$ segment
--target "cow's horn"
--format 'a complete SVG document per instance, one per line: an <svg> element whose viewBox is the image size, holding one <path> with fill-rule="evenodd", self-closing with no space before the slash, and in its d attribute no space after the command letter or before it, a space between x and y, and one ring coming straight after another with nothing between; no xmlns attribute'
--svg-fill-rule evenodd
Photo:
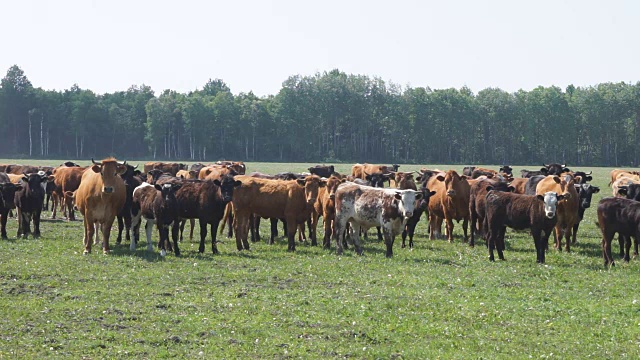
<svg viewBox="0 0 640 360"><path fill-rule="evenodd" d="M102 162L95 162L95 161L92 157L91 159L92 163L96 165L102 165Z"/></svg>
<svg viewBox="0 0 640 360"><path fill-rule="evenodd" d="M585 175L592 175L592 171L588 172L590 173L585 173Z"/></svg>
<svg viewBox="0 0 640 360"><path fill-rule="evenodd" d="M122 162L117 162L117 164L122 165L126 165L127 161L126 163L126 160Z"/></svg>
<svg viewBox="0 0 640 360"><path fill-rule="evenodd" d="M137 164L134 168L133 166L133 170L136 170L138 168L139 164Z"/></svg>

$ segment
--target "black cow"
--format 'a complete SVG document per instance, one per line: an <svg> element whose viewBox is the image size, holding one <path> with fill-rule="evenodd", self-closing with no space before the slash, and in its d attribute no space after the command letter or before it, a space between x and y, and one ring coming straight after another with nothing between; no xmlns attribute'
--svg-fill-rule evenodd
<svg viewBox="0 0 640 360"><path fill-rule="evenodd" d="M530 178L535 176L544 175L544 176L548 175L548 169L544 168L543 168L539 171L533 171L527 170L525 169L521 170L521 177L524 178Z"/></svg>
<svg viewBox="0 0 640 360"><path fill-rule="evenodd" d="M15 193L23 188L21 184L14 184L10 182L9 178L6 173L2 172L0 175L0 215L1 235L2 239L7 239L6 226L9 215L9 211L15 208Z"/></svg>
<svg viewBox="0 0 640 360"><path fill-rule="evenodd" d="M435 195L436 191L429 191L429 189L425 187L421 187L419 191L423 194L422 199L416 200L416 204L412 216L408 219L401 235L402 237L402 248L405 248L405 240L408 234L409 238L409 248L412 249L413 247L413 238L416 226L420 219L423 213L428 210L429 200L431 196Z"/></svg>
<svg viewBox="0 0 640 360"><path fill-rule="evenodd" d="M576 244L576 234L577 234L580 222L583 220L584 216L585 210L590 207L593 193L597 193L601 190L597 186L593 186L589 184L575 184L576 191L578 192L579 202L578 217L578 221L574 224L573 229L572 240L572 244Z"/></svg>
<svg viewBox="0 0 640 360"><path fill-rule="evenodd" d="M543 164L543 168L540 170L543 171L542 169L546 169L547 171L547 175L560 175L565 172L570 172L571 170L565 166L567 165L565 164L552 163L550 164Z"/></svg>
<svg viewBox="0 0 640 360"><path fill-rule="evenodd" d="M63 163L59 166L74 167L79 167L81 166L71 161L67 161Z"/></svg>
<svg viewBox="0 0 640 360"><path fill-rule="evenodd" d="M23 235L26 239L31 232L30 224L33 219L34 227L33 236L36 238L40 237L40 218L45 195L42 183L50 179L44 172L25 174L21 182L22 188L17 193L14 200L17 209L19 224L17 234L18 239Z"/></svg>
<svg viewBox="0 0 640 360"><path fill-rule="evenodd" d="M602 251L605 266L610 265L614 267L615 263L611 253L611 243L615 234L618 233L620 237L625 239L625 252L623 256L624 261L628 262L630 258L629 254L631 245L631 236L637 242L640 237L640 202L633 200L615 197L602 199L599 203L597 210L598 222L602 235Z"/></svg>
<svg viewBox="0 0 640 360"><path fill-rule="evenodd" d="M147 184L137 187L133 196L132 206L131 211L134 216L134 239L131 243L130 249L135 252L136 244L139 240L139 230L142 216L147 220L145 228L147 237L147 244L148 250L152 251L152 247L151 236L154 222L159 232L159 241L158 246L161 256L165 256L167 251L171 251L171 245L169 241L169 227L172 226L173 251L177 257L181 254L178 245L179 215L179 208L175 193L181 188L182 184L178 183L167 183L162 185L158 184L152 186Z"/></svg>
<svg viewBox="0 0 640 360"><path fill-rule="evenodd" d="M383 188L384 186L385 181L389 181L390 179L393 175L390 173L386 174L382 173L377 173L369 174L365 172L365 178L367 182L366 186L378 187Z"/></svg>
<svg viewBox="0 0 640 360"><path fill-rule="evenodd" d="M513 169L511 166L507 165L504 165L499 168L499 172L503 174L510 175L508 176L513 177Z"/></svg>
<svg viewBox="0 0 640 360"><path fill-rule="evenodd" d="M484 222L486 215L486 196L490 190L508 192L512 192L516 189L505 182L494 179L484 179L476 182L470 186L469 213L471 233L469 246L474 247L475 245L475 235L478 234L485 236Z"/></svg>
<svg viewBox="0 0 640 360"><path fill-rule="evenodd" d="M316 175L320 177L329 178L335 171L334 165L327 166L325 165L316 165L316 166L308 168L308 170L311 174Z"/></svg>
<svg viewBox="0 0 640 360"><path fill-rule="evenodd" d="M592 174L592 170L588 173L581 171L575 171L577 172L573 172L574 176L575 177L580 176L580 184L585 184L588 182L593 180Z"/></svg>
<svg viewBox="0 0 640 360"><path fill-rule="evenodd" d="M132 222L132 211L133 193L134 189L141 185L143 182L141 178L135 175L137 166L126 165L126 171L120 175L123 180L125 185L126 199L123 207L117 216L118 226L118 235L116 243L120 244L122 240L122 233L125 228L126 230L126 240L131 241L130 233Z"/></svg>
<svg viewBox="0 0 640 360"><path fill-rule="evenodd" d="M536 188L539 182L544 179L547 175L535 175L537 176L530 177L526 184L525 185L525 194L528 195L536 195Z"/></svg>

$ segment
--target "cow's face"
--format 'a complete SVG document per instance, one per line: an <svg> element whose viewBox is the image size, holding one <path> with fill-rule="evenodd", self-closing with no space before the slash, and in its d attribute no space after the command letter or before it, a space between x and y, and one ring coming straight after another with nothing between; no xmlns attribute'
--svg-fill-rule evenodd
<svg viewBox="0 0 640 360"><path fill-rule="evenodd" d="M435 178L439 181L444 182L447 196L452 197L456 196L457 192L456 188L459 189L459 184L460 184L467 179L466 176L459 176L454 170L450 170L445 173L445 175L440 174Z"/></svg>
<svg viewBox="0 0 640 360"><path fill-rule="evenodd" d="M399 211L405 219L412 217L415 209L416 200L419 200L423 198L423 193L412 190L398 190L395 194L395 199L399 201L397 201Z"/></svg>
<svg viewBox="0 0 640 360"><path fill-rule="evenodd" d="M409 188L412 184L415 186L415 184L412 172L397 172L395 176L396 187L399 189L405 189Z"/></svg>
<svg viewBox="0 0 640 360"><path fill-rule="evenodd" d="M588 173L580 171L577 171L573 174L577 177L575 178L580 177L580 181L575 181L581 184L583 184L593 180L592 176L592 171L591 171Z"/></svg>
<svg viewBox="0 0 640 360"><path fill-rule="evenodd" d="M640 184L630 184L628 185L619 186L618 189L618 194L624 196L625 198L637 201L640 201Z"/></svg>
<svg viewBox="0 0 640 360"><path fill-rule="evenodd" d="M44 192L46 187L46 183L49 179L49 176L45 172L41 171L42 172L36 173L25 174L22 179L23 182L28 184L30 193L36 192L39 188Z"/></svg>
<svg viewBox="0 0 640 360"><path fill-rule="evenodd" d="M598 187L587 184L575 184L576 192L577 190L580 203L579 204L581 208L586 209L590 207L591 200L593 194L599 192L600 189Z"/></svg>
<svg viewBox="0 0 640 360"><path fill-rule="evenodd" d="M388 181L391 175L389 174L385 174L378 172L377 173L369 174L365 173L365 177L368 186L383 188L384 186L385 181Z"/></svg>
<svg viewBox="0 0 640 360"><path fill-rule="evenodd" d="M327 183L326 180L322 180L316 175L312 175L304 178L305 179L300 179L296 180L298 185L304 187L305 197L306 201L308 205L312 205L315 203L318 196L318 192L320 187L325 187Z"/></svg>
<svg viewBox="0 0 640 360"><path fill-rule="evenodd" d="M332 176L326 182L326 191L328 195L330 200L334 200L335 198L335 194L338 187L338 186L346 181L345 179L340 179L336 177Z"/></svg>
<svg viewBox="0 0 640 360"><path fill-rule="evenodd" d="M163 171L158 169L152 169L154 170L150 170L147 174L147 183L154 185L163 173Z"/></svg>
<svg viewBox="0 0 640 360"><path fill-rule="evenodd" d="M15 192L22 189L22 184L15 184L8 182L10 183L0 183L0 201L2 208L14 209L15 207L14 198L15 200Z"/></svg>
<svg viewBox="0 0 640 360"><path fill-rule="evenodd" d="M546 218L552 219L556 214L558 201L564 199L564 195L558 195L554 192L548 192L543 195L537 195L537 200L543 201L544 205L544 210Z"/></svg>
<svg viewBox="0 0 640 360"><path fill-rule="evenodd" d="M234 188L236 188L242 185L241 181L234 180L233 176L228 175L222 177L221 180L216 179L212 182L219 187L223 203L227 203L232 200Z"/></svg>
<svg viewBox="0 0 640 360"><path fill-rule="evenodd" d="M95 172L100 174L102 179L103 185L103 193L108 194L113 193L119 181L123 181L118 176L124 174L127 170L126 161L122 164L114 160L104 160L100 163L97 163L92 160L94 164L91 169Z"/></svg>
<svg viewBox="0 0 640 360"><path fill-rule="evenodd" d="M513 171L512 167L508 166L509 165L505 165L501 167L500 166L499 172L505 174L512 176L513 175L512 172Z"/></svg>
<svg viewBox="0 0 640 360"><path fill-rule="evenodd" d="M167 183L162 185L156 184L154 185L155 189L161 192L162 198L166 201L164 202L169 201L173 199L175 199L175 192L181 188L183 184L177 183Z"/></svg>

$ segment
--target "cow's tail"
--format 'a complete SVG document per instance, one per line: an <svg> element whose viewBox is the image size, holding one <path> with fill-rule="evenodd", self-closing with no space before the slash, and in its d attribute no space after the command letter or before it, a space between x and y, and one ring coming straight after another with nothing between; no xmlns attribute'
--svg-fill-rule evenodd
<svg viewBox="0 0 640 360"><path fill-rule="evenodd" d="M225 226L231 212L232 210L233 212L233 207L231 202L227 203L222 221L222 225L220 227L219 234L222 234L224 230Z"/></svg>

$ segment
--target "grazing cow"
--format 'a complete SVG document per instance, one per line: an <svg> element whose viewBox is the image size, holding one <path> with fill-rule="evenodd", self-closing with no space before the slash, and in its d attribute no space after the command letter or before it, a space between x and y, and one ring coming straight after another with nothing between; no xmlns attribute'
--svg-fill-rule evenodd
<svg viewBox="0 0 640 360"><path fill-rule="evenodd" d="M317 166L309 167L308 170L311 174L316 175L320 177L329 178L335 171L334 165L327 166L325 165L315 165Z"/></svg>
<svg viewBox="0 0 640 360"><path fill-rule="evenodd" d="M613 182L612 186L613 194L614 197L625 197L625 195L620 193L620 188L624 187L628 187L629 185L636 184L640 184L640 181L636 180L632 178L626 177L622 176L624 177L620 177Z"/></svg>
<svg viewBox="0 0 640 360"><path fill-rule="evenodd" d="M545 253L548 239L557 221L556 214L558 202L565 197L552 192L533 196L491 190L486 194L486 226L490 261L495 261L493 250L497 250L499 258L504 261L503 252L505 248L504 239L506 227L518 230L530 229L534 240L537 256L537 263L545 263Z"/></svg>
<svg viewBox="0 0 640 360"><path fill-rule="evenodd" d="M126 171L120 175L125 185L126 200L124 205L121 210L117 215L118 229L118 236L115 244L121 244L122 238L122 232L126 229L125 235L127 241L131 241L130 232L132 225L132 213L133 193L136 188L141 185L143 181L139 177L134 175L137 167L134 167L130 165L126 165Z"/></svg>
<svg viewBox="0 0 640 360"><path fill-rule="evenodd" d="M79 188L83 174L89 167L70 167L64 166L56 168L54 175L54 183L55 187L53 195L54 201L52 219L55 219L57 211L56 200L59 201L60 205L66 208L66 213L70 221L75 221L75 213L73 207L73 197L67 197L65 194L69 192L73 193Z"/></svg>
<svg viewBox="0 0 640 360"><path fill-rule="evenodd" d="M234 180L234 177L227 175L221 179L212 181L192 180L186 180L182 182L182 186L176 193L176 198L178 202L179 212L180 219L198 219L200 227L200 241L199 252L204 254L205 248L205 241L207 234L207 226L211 224L212 250L213 254L218 254L216 234L220 221L224 217L225 208L234 196L235 189L241 185L240 181Z"/></svg>
<svg viewBox="0 0 640 360"><path fill-rule="evenodd" d="M246 165L241 161L235 161L221 160L216 162L216 165L222 165L234 170L238 175L245 175L246 173Z"/></svg>
<svg viewBox="0 0 640 360"><path fill-rule="evenodd" d="M571 170L565 166L567 165L565 164L552 163L550 164L543 164L543 168L541 168L541 171L545 171L543 169L547 169L547 175L558 175L558 176L565 172L570 172Z"/></svg>
<svg viewBox="0 0 640 360"><path fill-rule="evenodd" d="M1 237L3 239L7 239L6 227L9 211L15 208L15 198L16 192L22 190L22 184L15 184L9 181L9 179L6 173L0 173L0 215Z"/></svg>
<svg viewBox="0 0 640 360"><path fill-rule="evenodd" d="M93 166L84 172L79 186L75 194L76 206L84 218L84 254L89 254L91 250L92 240L95 234L97 241L99 236L96 230L100 229L103 237L103 254L110 253L109 240L111 228L116 216L120 212L126 201L126 195L125 184L120 175L127 171L126 162L120 163L114 158L108 158L96 163L92 158Z"/></svg>
<svg viewBox="0 0 640 360"><path fill-rule="evenodd" d="M572 240L572 244L575 244L577 240L576 239L577 233L580 223L584 217L585 210L590 207L593 193L597 193L601 190L597 186L593 186L589 184L583 184L575 184L575 186L579 200L578 219L573 228Z"/></svg>
<svg viewBox="0 0 640 360"><path fill-rule="evenodd" d="M637 242L640 237L640 203L634 200L619 198L607 198L600 200L597 210L598 222L602 235L602 250L605 266L616 266L611 253L611 244L615 233L619 233L620 237L625 239L625 248L624 261L628 262L630 258L629 254L631 245L631 236Z"/></svg>
<svg viewBox="0 0 640 360"><path fill-rule="evenodd" d="M386 250L386 257L392 257L393 253L392 249L395 236L402 231L406 222L413 214L416 200L422 199L422 193L412 190L399 190L372 188L351 183L346 183L339 186L336 192L335 206L336 210L334 235L337 247L336 251L339 256L343 251L342 245L347 224L350 223L353 229L354 244L356 253L362 255L362 249L359 238L359 233L361 228L365 230L374 226L379 226L383 228Z"/></svg>
<svg viewBox="0 0 640 360"><path fill-rule="evenodd" d="M182 163L174 163L152 162L148 162L144 164L143 172L147 173L152 170L157 169L175 176L179 170L187 170L187 165Z"/></svg>
<svg viewBox="0 0 640 360"><path fill-rule="evenodd" d="M266 218L286 219L288 231L288 251L295 251L295 234L298 224L302 224L309 219L318 195L319 188L326 186L326 182L315 175L311 175L295 181L285 181L262 179L245 176L236 177L243 185L236 191L232 201L236 219L234 223L236 234L236 244L239 251L249 249L248 234L250 220L253 214Z"/></svg>
<svg viewBox="0 0 640 360"><path fill-rule="evenodd" d="M548 170L545 168L541 168L541 170L539 171L533 171L527 170L525 169L521 170L521 177L524 178L530 178L532 177L541 175L546 176L548 175Z"/></svg>
<svg viewBox="0 0 640 360"><path fill-rule="evenodd" d="M191 170L179 170L175 176L183 179L197 179L198 177L199 171Z"/></svg>
<svg viewBox="0 0 640 360"><path fill-rule="evenodd" d="M526 190L526 185L529 179L530 178L515 178L509 182L510 186L513 186L514 188L513 192L519 194L525 194Z"/></svg>
<svg viewBox="0 0 640 360"><path fill-rule="evenodd" d="M572 238L572 233L574 225L578 222L578 216L579 200L575 185L580 179L575 179L570 175L564 175L562 179L558 176L550 175L538 183L536 190L536 195L543 195L549 192L554 192L563 195L564 200L558 203L557 214L557 221L555 229L555 238L556 240L554 248L561 251L562 240L563 236L566 238L565 249L568 253L570 250L570 245Z"/></svg>
<svg viewBox="0 0 640 360"><path fill-rule="evenodd" d="M335 194L338 186L347 180L332 176L327 179L325 187L319 187L318 196L314 206L314 210L312 214L310 237L312 242L312 246L317 245L316 234L319 217L322 216L324 225L324 230L323 247L326 249L330 248L331 236L333 232L335 216Z"/></svg>
<svg viewBox="0 0 640 360"><path fill-rule="evenodd" d="M486 230L483 227L486 214L486 194L490 191L514 192L515 188L507 183L491 179L484 179L476 182L470 186L469 214L470 216L470 246L474 248L475 242L475 233L481 234L483 237Z"/></svg>
<svg viewBox="0 0 640 360"><path fill-rule="evenodd" d="M33 236L36 238L40 237L40 217L44 200L45 194L42 183L48 181L48 176L43 172L36 173L25 174L22 180L22 187L15 196L14 200L17 210L19 224L17 234L18 239L22 234L26 239L31 232L30 224L33 219L34 229Z"/></svg>
<svg viewBox="0 0 640 360"><path fill-rule="evenodd" d="M453 220L459 221L463 220L464 241L467 242L467 237L469 214L469 209L470 187L466 176L459 176L457 172L453 170L449 170L430 179L427 187L437 193L429 201L430 239L432 240L441 235L442 221L446 222L447 237L449 242L453 242L453 231L454 227Z"/></svg>
<svg viewBox="0 0 640 360"><path fill-rule="evenodd" d="M145 228L147 237L147 250L153 251L151 236L154 222L156 224L159 234L159 239L158 248L161 250L160 255L165 257L167 250L172 249L169 240L169 227L172 227L173 250L176 256L180 256L180 251L178 245L178 237L179 207L175 194L177 190L181 188L182 184L178 183L171 183L151 185L147 183L143 183L134 189L133 196L132 208L134 232L134 241L131 241L130 250L135 251L137 242L139 241L139 231L141 220L143 217L147 220Z"/></svg>

